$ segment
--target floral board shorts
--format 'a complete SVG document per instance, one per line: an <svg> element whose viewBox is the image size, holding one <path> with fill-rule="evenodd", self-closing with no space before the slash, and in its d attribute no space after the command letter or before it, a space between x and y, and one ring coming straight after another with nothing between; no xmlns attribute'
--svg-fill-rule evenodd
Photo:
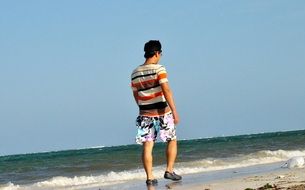
<svg viewBox="0 0 305 190"><path fill-rule="evenodd" d="M172 113L170 113L163 116L152 117L146 116L138 116L136 120L136 125L138 129L137 132L136 138L136 142L137 144L141 144L144 142L151 141L155 141L157 137L158 134L160 134L160 139L164 142L177 139L176 138L176 126L174 125L174 121Z"/></svg>

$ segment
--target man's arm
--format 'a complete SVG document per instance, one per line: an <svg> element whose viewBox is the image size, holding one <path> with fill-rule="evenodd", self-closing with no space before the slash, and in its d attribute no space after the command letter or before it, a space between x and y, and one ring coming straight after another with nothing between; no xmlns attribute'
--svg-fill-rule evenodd
<svg viewBox="0 0 305 190"><path fill-rule="evenodd" d="M175 103L174 101L172 92L168 83L169 82L165 82L160 84L164 95L166 100L169 105L173 115L174 119L175 126L176 125L178 124L180 119L176 109Z"/></svg>

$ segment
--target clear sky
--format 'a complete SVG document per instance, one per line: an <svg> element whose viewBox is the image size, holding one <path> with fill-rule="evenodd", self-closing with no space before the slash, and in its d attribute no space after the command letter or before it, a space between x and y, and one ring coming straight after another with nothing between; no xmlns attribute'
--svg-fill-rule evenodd
<svg viewBox="0 0 305 190"><path fill-rule="evenodd" d="M293 130L305 129L305 0L256 0L251 1L237 0L210 1L192 0L141 1L137 0L44 0L10 1L0 0L0 155L102 146L133 144L136 131L134 122L138 112L130 87L130 74L135 67L144 62L143 51L144 43L151 39L159 39L163 46L163 56L160 63L166 67L181 120L178 130L179 139L185 139Z"/></svg>

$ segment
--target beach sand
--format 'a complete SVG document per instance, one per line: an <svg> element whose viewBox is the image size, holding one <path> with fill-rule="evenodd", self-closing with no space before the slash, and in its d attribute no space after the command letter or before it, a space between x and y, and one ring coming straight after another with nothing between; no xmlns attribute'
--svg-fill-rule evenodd
<svg viewBox="0 0 305 190"><path fill-rule="evenodd" d="M183 175L183 180L179 182L174 182L163 179L158 179L159 182L157 186L146 187L144 180L135 180L135 181L115 186L101 187L100 190L131 189L134 190L166 190L170 189L179 190L237 190L270 189L278 189L285 190L283 189L296 190L305 190L305 168L296 168L292 169L280 167L285 163L281 162L269 164L257 165L248 167L238 168L216 171L198 173ZM99 190L98 188L94 190Z"/></svg>
<svg viewBox="0 0 305 190"><path fill-rule="evenodd" d="M248 190L253 189L280 189L301 190L305 190L305 169L287 169L278 171L246 176L222 180L199 184L187 185L174 189L178 189L205 190L244 190L248 188Z"/></svg>

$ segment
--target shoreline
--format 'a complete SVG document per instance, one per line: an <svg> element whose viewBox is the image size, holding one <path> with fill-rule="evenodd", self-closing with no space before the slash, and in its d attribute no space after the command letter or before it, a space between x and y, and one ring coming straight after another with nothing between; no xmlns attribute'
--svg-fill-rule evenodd
<svg viewBox="0 0 305 190"><path fill-rule="evenodd" d="M103 184L73 186L57 187L56 189L79 190L79 189L86 190L153 190L166 190L170 189L181 190L255 190L269 190L278 189L283 190L287 189L292 190L305 190L305 168L298 168L290 169L281 167L285 162L279 162L266 164L262 164L245 167L234 168L214 171L209 171L187 174L182 174L183 180L176 182L164 179L163 176L158 175L158 186L151 186L147 187L145 183L145 178L141 179L137 179L125 181L125 182L113 185L101 185ZM25 186L21 187L12 185L5 188L0 188L5 190L32 189L31 186ZM54 189L54 188L49 187L43 189Z"/></svg>
<svg viewBox="0 0 305 190"><path fill-rule="evenodd" d="M90 188L90 190L119 190L123 189L130 190L128 189L139 190L166 190L170 189L181 190L238 190L270 189L276 189L305 190L305 168L299 168L291 169L285 168L281 168L284 162L276 162L278 163L265 164L246 167L229 169L210 172L205 172L183 175L183 180L179 182L175 182L162 179L158 179L159 182L157 186L146 187L144 180L137 180L123 184L119 184L114 186L106 186L98 188ZM270 188L262 188L268 184ZM298 188L294 187L298 184Z"/></svg>

